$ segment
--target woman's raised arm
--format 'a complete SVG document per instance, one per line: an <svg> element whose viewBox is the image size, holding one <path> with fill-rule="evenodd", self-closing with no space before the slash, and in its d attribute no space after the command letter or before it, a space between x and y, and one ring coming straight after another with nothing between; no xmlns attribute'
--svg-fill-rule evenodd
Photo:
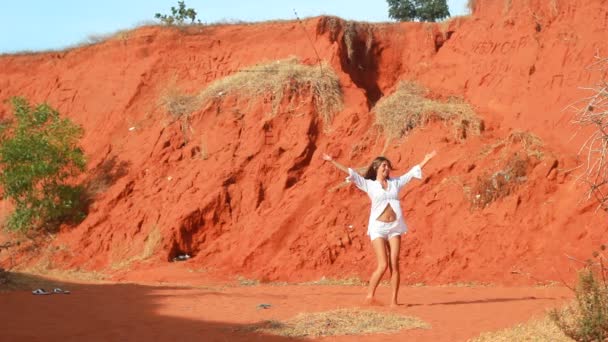
<svg viewBox="0 0 608 342"><path fill-rule="evenodd" d="M436 156L437 153L434 149L433 151L425 155L424 159L419 163L419 165L422 169L426 163L435 156Z"/></svg>
<svg viewBox="0 0 608 342"><path fill-rule="evenodd" d="M337 162L328 154L324 153L322 156L323 159L330 162L337 168L343 171L350 176L346 177L347 182L351 182L355 184L360 190L367 192L367 184L366 179L359 175L356 171L341 164Z"/></svg>
<svg viewBox="0 0 608 342"><path fill-rule="evenodd" d="M323 153L322 157L325 161L329 161L330 162L337 168L343 171L348 174L349 174L348 168L334 160L331 156L325 153Z"/></svg>

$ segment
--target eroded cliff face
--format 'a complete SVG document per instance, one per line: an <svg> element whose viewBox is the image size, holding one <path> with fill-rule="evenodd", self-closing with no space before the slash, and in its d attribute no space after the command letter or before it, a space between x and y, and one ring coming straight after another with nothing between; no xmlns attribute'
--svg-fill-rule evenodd
<svg viewBox="0 0 608 342"><path fill-rule="evenodd" d="M597 56L608 55L608 46L603 39L608 22L606 1L477 1L474 15L440 24L356 24L329 17L290 22L188 28L183 30L147 26L98 44L61 52L0 56L0 97L25 96L33 102L47 102L85 128L83 146L89 158L89 170L83 180L93 185L94 197L87 219L76 227L64 227L52 240L35 248L26 245L11 256L0 255L1 265L43 265L50 268L101 270L120 276L130 270L153 268L184 252L194 257L187 262L211 273L237 275L266 280L302 281L327 277L367 276L375 261L366 233L369 204L366 195L342 183L343 175L321 161L320 154L326 150L350 166L362 167L383 151L403 173L432 148L440 152L425 170L425 181L410 184L401 194L404 211L410 230L402 243L402 265L405 283L440 283L466 281L505 283L533 283L572 277L565 254L586 259L608 232L608 218L591 202L584 201L584 187L576 181L576 155L586 135L571 123L573 112L563 109L586 94L577 87L592 84L602 77L601 72L587 68ZM215 81L262 63L286 59L292 55L309 66L325 60L339 76L345 105L328 124L322 121L310 91L304 90L282 100L275 114L271 95L259 97L226 96L219 101L204 102L189 115L187 124L168 115L160 100L170 84L186 94L197 94ZM443 101L460 96L473 105L486 126L481 135L456 136L452 128L438 121L412 131L407 137L389 141L375 124L374 103L393 92L401 80L413 80L431 89L430 97ZM479 209L480 186L487 182L511 182L507 196ZM519 169L516 180L500 178L501 171ZM4 118L12 115L5 102L0 109Z"/></svg>

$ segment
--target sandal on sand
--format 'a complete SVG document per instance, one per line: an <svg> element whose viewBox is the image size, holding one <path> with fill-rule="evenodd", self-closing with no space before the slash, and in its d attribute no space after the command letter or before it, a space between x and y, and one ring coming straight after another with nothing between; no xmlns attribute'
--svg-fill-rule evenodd
<svg viewBox="0 0 608 342"><path fill-rule="evenodd" d="M32 290L32 294L37 295L47 295L52 293L50 292L48 292L41 288L40 288L38 289L37 289L33 291Z"/></svg>
<svg viewBox="0 0 608 342"><path fill-rule="evenodd" d="M66 290L62 290L61 288L54 288L53 291L53 293L58 294L70 294L70 291Z"/></svg>

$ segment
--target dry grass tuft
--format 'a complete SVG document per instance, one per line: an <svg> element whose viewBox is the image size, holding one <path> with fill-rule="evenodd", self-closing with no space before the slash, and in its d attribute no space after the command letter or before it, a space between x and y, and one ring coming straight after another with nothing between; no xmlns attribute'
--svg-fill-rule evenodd
<svg viewBox="0 0 608 342"><path fill-rule="evenodd" d="M372 48L374 42L373 25L368 23L364 23L353 21L346 21L344 29L343 42L346 47L348 60L354 63L356 59L355 52L355 46L357 41L361 38L365 40L365 56L369 55Z"/></svg>
<svg viewBox="0 0 608 342"><path fill-rule="evenodd" d="M579 325L581 314L580 308L576 304L572 303L562 308L554 309L549 314L550 323L554 325L567 339L564 341L574 341L574 339L570 338L567 334L571 335L576 333L580 325Z"/></svg>
<svg viewBox="0 0 608 342"><path fill-rule="evenodd" d="M559 13L559 8L557 0L550 0L549 3L550 10L552 15L555 16L557 16Z"/></svg>
<svg viewBox="0 0 608 342"><path fill-rule="evenodd" d="M200 155L200 159L205 160L207 160L209 157L208 149L208 145L206 141L206 137L202 135L201 140L199 153Z"/></svg>
<svg viewBox="0 0 608 342"><path fill-rule="evenodd" d="M184 93L177 85L176 79L172 79L162 91L159 100L159 105L161 106L176 120L197 110L200 106L197 96Z"/></svg>
<svg viewBox="0 0 608 342"><path fill-rule="evenodd" d="M5 292L20 290L33 290L37 288L41 288L50 289L57 287L62 287L63 283L24 273L16 272L8 272L2 271L0 273L2 276L0 284L0 293Z"/></svg>
<svg viewBox="0 0 608 342"><path fill-rule="evenodd" d="M512 0L504 0L503 15L507 15L510 10L511 10L512 6Z"/></svg>
<svg viewBox="0 0 608 342"><path fill-rule="evenodd" d="M507 142L513 144L517 143L521 144L524 150L529 157L534 157L538 159L542 159L543 153L541 149L544 145L541 139L537 136L532 133L526 131L522 131L516 130L511 133L507 139Z"/></svg>
<svg viewBox="0 0 608 342"><path fill-rule="evenodd" d="M71 271L51 270L46 270L42 273L32 273L26 270L21 271L1 272L4 274L2 283L0 281L0 293L15 291L31 291L38 288L42 288L48 290L55 288L69 289L75 287L78 283L101 284L106 283L103 276L96 272Z"/></svg>
<svg viewBox="0 0 608 342"><path fill-rule="evenodd" d="M357 27L356 22L351 21L347 21L345 25L343 39L344 43L347 48L347 54L349 61L353 61L354 57L354 42L357 37Z"/></svg>
<svg viewBox="0 0 608 342"><path fill-rule="evenodd" d="M191 130L190 123L190 114L200 108L200 102L197 96L184 93L177 85L176 79L173 78L161 93L159 100L159 105L165 108L165 109L172 117L171 123L180 120L180 125L184 141L184 145L188 143L188 137Z"/></svg>
<svg viewBox="0 0 608 342"><path fill-rule="evenodd" d="M260 281L255 279L249 279L242 276L238 276L237 279L238 284L241 286L258 286L260 283Z"/></svg>
<svg viewBox="0 0 608 342"><path fill-rule="evenodd" d="M129 267L133 262L140 261L144 261L150 258L154 253L160 245L162 241L162 238L159 227L155 225L148 234L145 239L143 248L140 254L134 256L128 259L112 264L112 269L123 269Z"/></svg>
<svg viewBox="0 0 608 342"><path fill-rule="evenodd" d="M500 170L493 173L485 173L477 178L476 184L473 186L471 202L473 207L478 208L484 208L493 202L499 199L507 196L514 192L519 185L527 180L527 176L530 164L530 159L527 155L523 155L519 153L514 153L507 161L504 167Z"/></svg>
<svg viewBox="0 0 608 342"><path fill-rule="evenodd" d="M86 282L94 283L99 282L105 279L105 275L99 272L82 270L80 268L70 269L61 269L55 258L58 253L73 257L74 253L68 246L63 244L58 246L49 244L56 237L50 234L41 238L37 237L21 251L38 257L35 262L26 266L16 265L9 274L18 277L17 284L27 283L31 279L36 280L47 281L41 278L46 277L54 279L62 279L63 281Z"/></svg>
<svg viewBox="0 0 608 342"><path fill-rule="evenodd" d="M540 342L570 342L574 341L563 334L559 328L548 318L544 318L542 319L532 320L526 323L520 324L514 327L494 332L486 332L473 339L469 340L469 342L506 342L517 341Z"/></svg>
<svg viewBox="0 0 608 342"><path fill-rule="evenodd" d="M150 258L161 244L162 240L162 235L161 237L160 229L155 225L151 231L145 239L143 251L139 257L139 260L146 260Z"/></svg>
<svg viewBox="0 0 608 342"><path fill-rule="evenodd" d="M113 33L101 34L91 34L87 36L87 40L79 45L82 46L93 45L105 42L111 40L128 40L130 36L131 36L135 29L131 29L127 30L121 30Z"/></svg>
<svg viewBox="0 0 608 342"><path fill-rule="evenodd" d="M87 36L85 40L65 48L61 51L64 51L91 46L111 41L120 41L125 42L129 40L138 29L145 27L152 26L148 23L143 22L137 25L136 25L129 29L123 29L113 32L109 33L99 34L94 33Z"/></svg>
<svg viewBox="0 0 608 342"><path fill-rule="evenodd" d="M356 62L357 58L365 57L369 56L375 41L374 34L375 29L383 25L379 23L372 23L353 21L347 21L337 17L329 16L325 16L320 19L318 30L318 34L329 33L330 42L337 42L341 34L342 40L341 42L346 49L347 57L350 62ZM356 47L363 42L365 49L357 52L364 55L356 56Z"/></svg>
<svg viewBox="0 0 608 342"><path fill-rule="evenodd" d="M280 104L286 96L292 105L298 98L301 104L304 100L302 96L311 91L316 110L326 124L330 123L335 113L342 109L342 92L338 78L334 71L325 63L318 65L302 65L295 57L264 64L258 64L246 70L241 71L212 83L198 95L198 102L203 104L222 99L225 95L237 95L249 98L259 97L270 94L272 102L272 116L277 115Z"/></svg>
<svg viewBox="0 0 608 342"><path fill-rule="evenodd" d="M364 281L359 278L355 277L341 279L337 279L322 277L321 279L314 281L300 283L300 285L314 285L337 286L362 286L367 285L367 281Z"/></svg>
<svg viewBox="0 0 608 342"><path fill-rule="evenodd" d="M471 202L473 208L483 208L495 201L511 194L523 183L527 181L527 176L530 171L544 156L543 143L541 139L535 135L529 132L516 130L506 137L493 144L485 146L480 154L484 159L493 151L501 150L499 159L499 163L503 165L498 171L492 172L486 172L477 177L476 183L473 185L471 190L466 191Z"/></svg>
<svg viewBox="0 0 608 342"><path fill-rule="evenodd" d="M507 137L500 140L493 144L487 145L483 148L480 154L485 157L493 151L502 147L510 147L519 144L521 148L526 154L529 157L533 157L540 160L544 157L545 152L543 151L544 143L539 137L532 133L525 131L515 130L508 135ZM506 152L509 149L505 149Z"/></svg>
<svg viewBox="0 0 608 342"><path fill-rule="evenodd" d="M456 136L460 139L464 139L471 133L477 135L483 131L483 123L468 104L456 99L452 99L446 102L440 102L426 98L427 90L412 82L402 82L394 93L381 99L373 109L376 115L376 123L381 126L390 138L400 138L416 127L423 126L433 119L449 123L454 127Z"/></svg>
<svg viewBox="0 0 608 342"><path fill-rule="evenodd" d="M353 309L341 309L333 311L316 313L302 313L295 317L285 322L275 321L265 321L246 328L245 330L289 337L314 337L344 335L353 335L377 333L387 333L396 332L400 330L422 328L426 329L431 328L429 324L417 318L413 317L382 313L367 310Z"/></svg>
<svg viewBox="0 0 608 342"><path fill-rule="evenodd" d="M105 274L95 271L84 271L79 269L71 270L64 270L52 268L49 264L40 264L35 266L20 269L20 272L29 273L33 274L32 278L38 276L43 277L47 277L55 279L61 279L62 281L73 282L102 283L106 278ZM22 289L33 286L28 285L29 278L25 278L21 277L18 283ZM32 285L37 281L44 282L48 280L41 279L33 281ZM53 283L52 279L47 282ZM22 274L22 276L27 276L27 274Z"/></svg>
<svg viewBox="0 0 608 342"><path fill-rule="evenodd" d="M606 266L608 259L606 252L608 245L601 245L599 251L593 251L592 256L585 263L585 268L579 271L578 280L578 284L574 290L575 294L575 302L560 310L552 310L549 315L552 320L561 330L567 336L577 341L608 341L608 267Z"/></svg>
<svg viewBox="0 0 608 342"><path fill-rule="evenodd" d="M468 0L467 3L467 7L469 11L470 14L474 14L476 6L476 0Z"/></svg>

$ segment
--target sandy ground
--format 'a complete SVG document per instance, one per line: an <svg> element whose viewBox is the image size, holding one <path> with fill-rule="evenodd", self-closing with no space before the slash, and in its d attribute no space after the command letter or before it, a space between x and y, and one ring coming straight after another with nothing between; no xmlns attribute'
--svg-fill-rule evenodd
<svg viewBox="0 0 608 342"><path fill-rule="evenodd" d="M3 322L1 341L252 341L280 341L297 339L246 333L243 326L265 320L287 320L303 312L317 312L345 308L360 308L365 291L363 286L297 285L268 285L240 286L233 284L196 282L196 275L191 274L188 279L170 285L121 283L93 284L61 283L63 287L71 291L70 295L33 295L29 289L0 293L0 322ZM568 289L561 287L484 287L440 286L402 287L400 300L403 305L393 309L386 305L390 288L381 286L377 297L386 304L371 307L375 310L418 317L431 325L431 329L407 330L389 334L358 335L357 341L465 341L484 332L502 329L544 314L547 309L560 305L573 296ZM319 338L324 341L351 341L353 336ZM258 304L272 304L269 309L259 309Z"/></svg>

